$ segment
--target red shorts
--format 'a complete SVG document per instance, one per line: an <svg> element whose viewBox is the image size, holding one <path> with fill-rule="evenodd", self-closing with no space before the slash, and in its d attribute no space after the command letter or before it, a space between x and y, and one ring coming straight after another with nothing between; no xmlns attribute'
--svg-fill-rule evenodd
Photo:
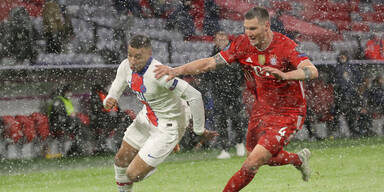
<svg viewBox="0 0 384 192"><path fill-rule="evenodd" d="M266 115L259 117L251 119L249 123L246 141L246 147L248 151L252 151L257 144L261 145L267 149L273 155L277 154L284 146L288 144L290 139L293 135L295 133L302 128L305 116L297 114L274 114L270 115Z"/></svg>

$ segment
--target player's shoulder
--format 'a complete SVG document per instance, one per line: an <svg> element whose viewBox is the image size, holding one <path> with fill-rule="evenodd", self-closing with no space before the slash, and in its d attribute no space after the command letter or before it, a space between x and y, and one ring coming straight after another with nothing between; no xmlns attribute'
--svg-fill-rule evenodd
<svg viewBox="0 0 384 192"><path fill-rule="evenodd" d="M119 65L119 68L122 68L127 69L128 68L129 70L130 66L129 68L129 63L128 59L124 59Z"/></svg>
<svg viewBox="0 0 384 192"><path fill-rule="evenodd" d="M275 44L283 46L296 46L296 43L291 39L285 35L278 32L273 32L274 34L274 38Z"/></svg>
<svg viewBox="0 0 384 192"><path fill-rule="evenodd" d="M159 61L153 58L149 66L148 67L147 71L152 72L150 73L154 73L154 69L155 70L157 65L165 65L163 64Z"/></svg>
<svg viewBox="0 0 384 192"><path fill-rule="evenodd" d="M251 45L248 38L245 34L240 34L242 35L238 35L231 43L231 47L233 48L233 47L237 49L246 49L251 46Z"/></svg>
<svg viewBox="0 0 384 192"><path fill-rule="evenodd" d="M145 73L144 72L144 76L155 78L155 72L154 72L156 68L157 65L164 65L161 62L153 58Z"/></svg>

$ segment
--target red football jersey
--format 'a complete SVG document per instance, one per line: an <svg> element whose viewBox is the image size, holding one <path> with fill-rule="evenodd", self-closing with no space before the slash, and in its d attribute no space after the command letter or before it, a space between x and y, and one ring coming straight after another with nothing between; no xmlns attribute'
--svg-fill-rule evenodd
<svg viewBox="0 0 384 192"><path fill-rule="evenodd" d="M297 45L294 41L279 33L273 31L273 39L270 45L264 50L260 50L250 44L250 42L247 36L243 34L238 37L233 41L228 49L220 52L221 56L229 63L236 61L242 64L246 79L248 84L255 84L255 91L251 91L257 96L253 107L253 111L252 115L257 115L257 116L272 112L283 113L299 113L304 114L306 111L306 105L303 82L296 80L279 80L269 73L262 73L261 71L263 67L268 66L276 68L284 72L295 70L301 61L308 59L309 58L295 49Z"/></svg>

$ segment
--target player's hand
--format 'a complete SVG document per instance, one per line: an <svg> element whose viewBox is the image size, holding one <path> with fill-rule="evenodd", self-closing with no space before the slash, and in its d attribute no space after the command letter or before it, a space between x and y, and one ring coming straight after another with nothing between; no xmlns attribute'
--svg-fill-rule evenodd
<svg viewBox="0 0 384 192"><path fill-rule="evenodd" d="M163 65L157 65L154 67L156 67L154 71L155 72L155 76L158 80L159 79L165 75L168 75L168 78L165 80L168 81L176 77L177 75L174 70L173 68Z"/></svg>
<svg viewBox="0 0 384 192"><path fill-rule="evenodd" d="M285 78L286 74L278 69L271 67L263 67L261 73L265 73L266 76L269 76L269 74L273 75L276 79L283 80L287 79Z"/></svg>
<svg viewBox="0 0 384 192"><path fill-rule="evenodd" d="M201 142L202 140L203 143L208 141L212 139L217 136L219 136L219 135L216 131L212 131L205 129L204 133L200 136L202 136Z"/></svg>
<svg viewBox="0 0 384 192"><path fill-rule="evenodd" d="M201 138L199 142L199 143L196 144L193 149L195 151L199 150L203 145L206 142L210 140L219 135L216 131L213 131L205 130L203 134L202 133Z"/></svg>
<svg viewBox="0 0 384 192"><path fill-rule="evenodd" d="M117 100L113 98L108 98L104 106L104 108L108 110L113 108L113 107L117 105Z"/></svg>

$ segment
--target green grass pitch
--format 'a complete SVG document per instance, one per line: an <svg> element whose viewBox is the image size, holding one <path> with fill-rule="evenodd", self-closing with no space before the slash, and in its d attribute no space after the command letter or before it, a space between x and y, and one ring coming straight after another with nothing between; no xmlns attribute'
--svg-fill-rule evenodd
<svg viewBox="0 0 384 192"><path fill-rule="evenodd" d="M384 192L384 137L376 137L366 139L352 140L348 139L330 140L315 142L306 142L294 141L287 147L287 151L297 151L304 147L310 148L312 152L310 163L313 172L312 177L308 183L301 180L300 174L293 166L273 167L263 166L251 183L241 191L249 192L259 191L270 192ZM114 181L113 162L113 155L105 155L105 156L66 158L54 160L10 161L4 160L0 161L0 192L102 192L117 191ZM168 160L160 166L155 174L134 186L136 192L217 192L222 190L228 180L240 167L245 158L235 157L228 160L216 160L215 156L219 153L215 150L203 152L184 152L171 155Z"/></svg>

